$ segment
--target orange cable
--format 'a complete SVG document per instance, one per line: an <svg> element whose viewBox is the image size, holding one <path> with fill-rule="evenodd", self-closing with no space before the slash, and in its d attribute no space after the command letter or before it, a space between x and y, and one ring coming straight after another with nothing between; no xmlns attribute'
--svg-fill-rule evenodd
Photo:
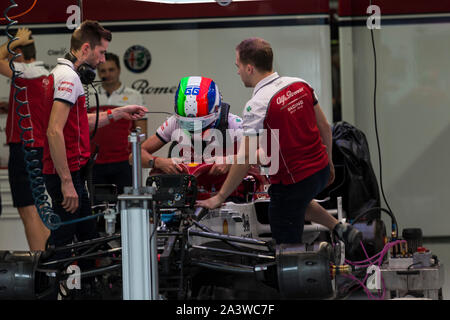
<svg viewBox="0 0 450 320"><path fill-rule="evenodd" d="M37 2L37 0L34 0L34 1L30 8L28 9L24 12L15 16L11 17L8 18L13 19L24 15L31 11L33 9ZM0 18L0 20L6 20L6 18Z"/></svg>

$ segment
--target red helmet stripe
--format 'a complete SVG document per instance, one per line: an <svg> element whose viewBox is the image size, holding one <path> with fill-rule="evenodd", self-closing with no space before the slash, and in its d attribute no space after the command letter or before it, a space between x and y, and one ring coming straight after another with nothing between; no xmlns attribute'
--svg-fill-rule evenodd
<svg viewBox="0 0 450 320"><path fill-rule="evenodd" d="M212 80L207 78L202 78L202 80L200 84L200 89L199 93L197 97L197 117L205 116L209 114L208 105L208 91Z"/></svg>

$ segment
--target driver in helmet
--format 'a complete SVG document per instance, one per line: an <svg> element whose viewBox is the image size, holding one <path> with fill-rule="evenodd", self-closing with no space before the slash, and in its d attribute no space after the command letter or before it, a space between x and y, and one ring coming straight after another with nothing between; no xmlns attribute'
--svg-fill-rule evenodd
<svg viewBox="0 0 450 320"><path fill-rule="evenodd" d="M214 175L226 174L231 166L230 161L226 161L226 156L233 155L237 153L237 142L242 135L242 119L229 111L229 105L223 102L218 86L212 79L199 76L189 76L181 79L175 94L174 115L169 118L157 129L156 133L144 141L141 145L141 155L142 167L158 169L169 174L184 173L182 163L205 161L215 162L207 174ZM167 158L152 155L169 142L172 143ZM218 138L217 134L221 134L222 138ZM226 143L227 139L234 143ZM217 150L223 151L215 154ZM196 147L201 145L200 150Z"/></svg>

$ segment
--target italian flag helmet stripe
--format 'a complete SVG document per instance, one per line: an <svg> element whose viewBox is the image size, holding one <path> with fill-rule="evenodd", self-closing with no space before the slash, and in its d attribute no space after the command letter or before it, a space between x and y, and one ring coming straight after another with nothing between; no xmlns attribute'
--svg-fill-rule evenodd
<svg viewBox="0 0 450 320"><path fill-rule="evenodd" d="M185 106L186 95L185 94L186 89L189 78L190 77L185 77L180 80L180 81L179 85L175 99L175 112L179 115L185 117L186 115L184 106Z"/></svg>
<svg viewBox="0 0 450 320"><path fill-rule="evenodd" d="M200 95L198 91L202 81L202 78L197 76L193 76L188 78L186 87L184 108L185 116L190 117L197 117L198 115L198 106L199 104L197 100L198 96Z"/></svg>
<svg viewBox="0 0 450 320"><path fill-rule="evenodd" d="M220 106L220 96L218 88L215 82L213 81L211 81L207 99L208 99L208 113L214 112L215 105L216 106Z"/></svg>
<svg viewBox="0 0 450 320"><path fill-rule="evenodd" d="M180 80L175 96L175 104L174 108L176 114L182 117L202 117L210 115L212 113L216 112L215 107L220 107L220 94L216 83L211 79L198 76L192 76L188 77L185 77Z"/></svg>
<svg viewBox="0 0 450 320"><path fill-rule="evenodd" d="M200 90L198 95L196 96L198 104L198 107L196 116L205 116L209 114L209 100L208 98L210 86L212 82L212 80L207 78L203 78L200 84Z"/></svg>

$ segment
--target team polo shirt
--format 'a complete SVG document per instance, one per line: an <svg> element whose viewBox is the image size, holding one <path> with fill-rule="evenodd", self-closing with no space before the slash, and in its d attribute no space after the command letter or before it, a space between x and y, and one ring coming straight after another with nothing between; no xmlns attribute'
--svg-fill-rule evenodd
<svg viewBox="0 0 450 320"><path fill-rule="evenodd" d="M43 147L46 135L46 131L44 115L46 115L45 109L47 105L48 95L51 94L51 88L48 77L49 73L41 60L30 63L14 63L14 68L21 73L15 80L15 85L25 90L19 90L11 83L7 121L5 130L7 143L22 143L21 136L22 130L19 125L20 115L16 112L19 111L24 116L30 116L23 119L20 124L23 128L33 128L24 132L23 139L31 143L27 143L27 147ZM20 106L18 110L19 104L14 97L16 93L19 100L27 103Z"/></svg>
<svg viewBox="0 0 450 320"><path fill-rule="evenodd" d="M191 134L187 131L182 129L181 128L175 116L171 116L156 130L156 135L162 142L167 143L171 141L175 141L179 143L182 150L189 150L185 148L192 148L193 146ZM228 116L228 136L235 142L239 141L242 136L242 127L243 121L239 116L229 113ZM202 134L202 140L208 142L208 150L223 150L223 143L226 143L225 137L222 137L222 140L216 138L211 135L211 131L205 130ZM234 142L226 150L226 155L230 155L235 154L236 147Z"/></svg>
<svg viewBox="0 0 450 320"><path fill-rule="evenodd" d="M131 149L128 137L133 125L133 121L124 119L120 119L113 124L98 129L91 144L91 151L94 151L97 144L99 148L96 160L96 164L100 164L120 162L128 160ZM127 87L122 84L118 89L114 91L109 95L104 88L100 86L97 90L99 99L99 112L118 107L129 105L138 105L142 106L144 103L142 95L137 91ZM89 90L89 113L96 113L96 99L93 90Z"/></svg>
<svg viewBox="0 0 450 320"><path fill-rule="evenodd" d="M243 112L243 123L244 135L250 135L257 134L259 130L265 129L270 137L271 130L278 129L279 147L279 171L270 177L271 184L290 184L298 182L325 168L328 163L328 158L325 145L323 144L317 124L314 107L318 102L314 91L304 79L289 77L280 77L276 72L258 82L254 89L252 98L247 103ZM267 153L270 155L270 141L268 141L269 149Z"/></svg>
<svg viewBox="0 0 450 320"><path fill-rule="evenodd" d="M63 130L68 166L71 172L79 170L82 166L86 164L90 156L89 133L89 126L86 107L84 90L78 74L76 73L72 62L66 59L58 58L57 65L52 71L50 77L53 77L53 101L60 101L70 105L70 111L65 126ZM50 153L48 145L48 139L44 145L43 168L44 174L57 174Z"/></svg>

